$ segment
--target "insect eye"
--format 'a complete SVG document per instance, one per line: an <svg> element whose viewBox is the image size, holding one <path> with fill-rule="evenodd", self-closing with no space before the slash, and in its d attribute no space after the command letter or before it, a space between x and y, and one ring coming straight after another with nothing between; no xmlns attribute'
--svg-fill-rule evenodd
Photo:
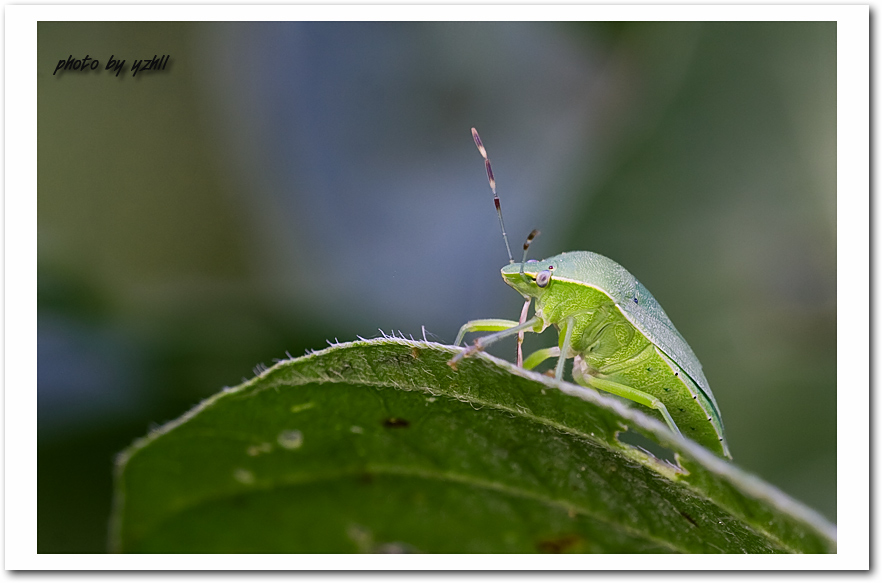
<svg viewBox="0 0 882 583"><path fill-rule="evenodd" d="M537 276L535 281L537 285L541 288L546 287L550 281L551 277L551 272L548 270L542 270Z"/></svg>

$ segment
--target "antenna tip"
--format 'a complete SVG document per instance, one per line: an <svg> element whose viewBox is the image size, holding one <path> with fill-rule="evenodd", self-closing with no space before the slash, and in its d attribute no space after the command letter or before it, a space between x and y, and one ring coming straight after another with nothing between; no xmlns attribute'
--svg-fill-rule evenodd
<svg viewBox="0 0 882 583"><path fill-rule="evenodd" d="M487 155L486 150L484 146L476 129L473 126L471 129L472 136L477 147L482 156L486 161Z"/></svg>

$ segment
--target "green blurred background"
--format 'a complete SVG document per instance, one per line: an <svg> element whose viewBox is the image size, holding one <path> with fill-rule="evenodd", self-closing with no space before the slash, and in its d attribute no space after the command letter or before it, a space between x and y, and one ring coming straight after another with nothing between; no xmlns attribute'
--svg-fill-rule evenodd
<svg viewBox="0 0 882 583"><path fill-rule="evenodd" d="M534 226L544 231L531 250L535 258L569 250L594 250L622 263L652 291L701 360L721 409L735 462L836 521L836 23L41 23L38 27L38 552L104 552L113 455L152 427L177 417L203 398L252 376L254 366L341 341L393 331L450 343L466 319L517 316L522 301L498 276L506 258L481 162L468 130L478 127L491 156L514 249ZM59 60L87 55L101 62L98 71L53 73ZM132 61L171 54L166 70L130 75ZM127 62L118 78L103 68L110 56ZM512 344L496 352L511 358Z"/></svg>

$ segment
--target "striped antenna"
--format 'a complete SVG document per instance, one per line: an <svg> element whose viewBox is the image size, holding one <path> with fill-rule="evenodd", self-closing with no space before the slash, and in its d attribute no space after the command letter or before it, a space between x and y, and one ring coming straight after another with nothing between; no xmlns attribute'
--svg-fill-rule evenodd
<svg viewBox="0 0 882 583"><path fill-rule="evenodd" d="M526 262L528 250L530 246L534 239L542 233L537 229L533 229L525 241L523 248L524 253L523 256L522 263Z"/></svg>
<svg viewBox="0 0 882 583"><path fill-rule="evenodd" d="M514 263L513 257L510 248L505 229L501 210L500 201L496 191L496 184L489 159L485 148L476 129L471 127L472 135L476 145L485 162L485 166L490 187L494 198L494 202L498 216L510 264Z"/></svg>
<svg viewBox="0 0 882 583"><path fill-rule="evenodd" d="M527 256L529 248L534 239L540 235L540 231L537 229L533 229L525 241L523 248L524 252L519 273L520 273L521 278L527 280L527 279L524 273L524 266L527 260Z"/></svg>

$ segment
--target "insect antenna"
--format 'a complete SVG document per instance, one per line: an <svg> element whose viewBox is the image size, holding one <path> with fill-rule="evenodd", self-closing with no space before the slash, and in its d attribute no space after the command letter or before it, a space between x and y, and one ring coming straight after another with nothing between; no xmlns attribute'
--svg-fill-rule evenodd
<svg viewBox="0 0 882 583"><path fill-rule="evenodd" d="M476 129L473 127L471 130L473 138L478 149L484 160L489 183L494 198L494 202L498 216L510 264L514 263L507 236L501 211L500 201L496 191L496 184L489 159L485 148Z"/></svg>
<svg viewBox="0 0 882 583"><path fill-rule="evenodd" d="M528 280L527 279L524 273L524 266L527 260L527 256L528 250L533 240L541 234L538 229L533 229L525 241L523 248L524 252L519 273L522 279Z"/></svg>

